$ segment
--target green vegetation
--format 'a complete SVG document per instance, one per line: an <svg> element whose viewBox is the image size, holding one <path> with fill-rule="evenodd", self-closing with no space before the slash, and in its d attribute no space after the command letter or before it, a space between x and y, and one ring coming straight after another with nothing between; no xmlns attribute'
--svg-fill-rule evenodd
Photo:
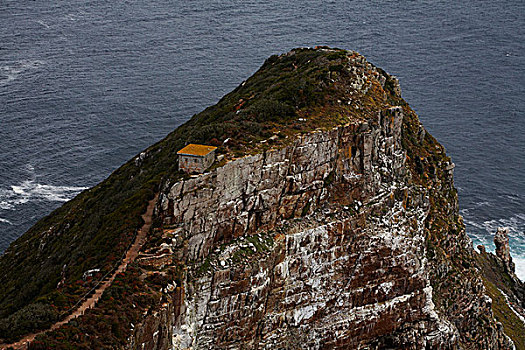
<svg viewBox="0 0 525 350"><path fill-rule="evenodd" d="M145 278L140 278L140 270L131 264L124 274L120 274L102 296L97 308L88 310L83 316L70 322L59 329L40 336L30 345L29 349L35 350L40 349L83 349L122 348L126 343L126 339L134 325L138 325L142 320L143 314L151 309L158 309L167 296L158 291L172 281L177 279L177 271L169 271L165 275L155 274L149 275Z"/></svg>
<svg viewBox="0 0 525 350"><path fill-rule="evenodd" d="M35 329L40 329L57 319L58 315L56 314L56 310L47 304L39 303L35 303L26 306L17 312L6 318L0 326L0 333L10 335L10 337L6 337L8 341L14 340L21 336L26 334Z"/></svg>
<svg viewBox="0 0 525 350"><path fill-rule="evenodd" d="M505 334L509 336L513 341L517 349L525 349L525 326L522 320L518 318L516 314L511 310L507 303L505 298L497 287L491 282L484 278L484 283L487 293L492 298L492 309L496 320L502 323Z"/></svg>
<svg viewBox="0 0 525 350"><path fill-rule="evenodd" d="M225 164L228 159L287 145L298 135L318 129L326 129L353 121L373 118L379 110L392 106L402 106L404 110L402 140L413 187L427 189L430 209L425 225L427 256L434 273L430 275L437 312L443 312L452 320L477 318L478 314L474 307L463 314L456 302L469 296L474 299L482 296L474 281L479 281L478 266L483 265L464 248L467 243L463 223L457 209L457 192L454 188L451 175L445 168L450 162L443 147L427 132L423 138L422 127L416 114L398 94L397 81L378 68L378 72L386 79L384 88L373 80L366 96L355 92L353 76L346 67L357 54L339 50L298 49L284 55L270 57L256 73L213 106L196 115L160 142L146 150L143 159L126 163L106 180L92 189L84 192L42 220L12 245L0 261L0 282L5 288L0 291L0 337L10 341L26 333L43 328L58 318L106 272L112 268L133 239L135 230L142 225L140 216L164 180L176 181L186 175L177 170L176 152L188 143L212 144L219 146L218 153L225 155L225 159L213 165L212 170ZM98 307L79 319L56 331L38 338L31 348L121 348L130 333L129 324L136 324L144 312L159 305L164 297L158 290L174 279L180 285L182 271L189 271L197 277L209 272L219 256L212 254L203 261L189 263L196 269L185 270L184 262L178 261L178 269L165 276L153 274L146 278L135 268L128 269L105 294ZM507 333L522 345L525 333L499 291L500 285L486 279L485 286L493 301L493 311ZM226 243L238 245L229 258L232 263L254 262L273 245L272 236L255 235ZM465 348L491 336L494 324L486 312L479 319L479 324L474 326L459 322L460 341ZM150 237L149 247L163 242L162 230L154 230ZM103 271L93 279L82 279L83 272L99 267ZM395 197L407 203L412 200L401 191ZM331 173L325 180L325 185L333 184L335 174ZM302 210L303 217L309 211L308 203ZM346 203L353 214L353 203ZM143 267L142 274L153 273ZM377 210L373 214L380 216L384 214Z"/></svg>
<svg viewBox="0 0 525 350"><path fill-rule="evenodd" d="M45 328L72 305L94 285L95 281L82 279L83 273L89 269L100 268L105 272L111 270L134 237L135 230L142 224L141 213L145 210L148 199L154 196L155 184L152 172L138 174L139 169L131 161L113 174L109 179L92 189L84 192L37 223L34 227L12 244L0 261L0 283L5 287L0 290L0 338L11 340L18 335L28 331ZM29 325L12 324L10 320L22 318L37 319L42 308L48 309L46 317ZM40 305L38 309L29 306Z"/></svg>
<svg viewBox="0 0 525 350"><path fill-rule="evenodd" d="M467 250L458 246L463 244L464 226L457 210L457 192L445 167L450 161L441 145L427 132L423 138L418 117L398 94L397 81L378 68L378 73L385 78L385 87L373 80L365 96L353 88L354 76L347 68L350 59L359 57L355 52L323 49L297 49L280 56L271 56L256 73L213 106L207 108L136 158L126 163L100 184L82 193L40 221L25 234L13 243L0 260L0 341L12 342L25 334L46 328L56 320L64 317L71 307L107 273L115 267L134 238L136 230L143 224L141 217L148 203L165 181L173 182L188 176L177 169L176 152L189 143L214 144L225 159L213 165L211 170L223 165L230 159L291 144L296 136L318 129L327 129L358 120L375 120L376 111L395 105L404 108L402 139L413 186L428 189L430 209L425 228L428 260L436 272L431 277L435 305L448 315L459 317L455 302L463 297L462 293L476 294L474 287L465 283L480 278L476 268L484 262L474 260ZM185 268L180 260L176 268L170 268L161 275L132 264L106 291L96 308L57 330L38 337L30 348L85 349L122 347L130 335L132 324L138 324L145 312L159 307L166 297L160 290L173 280L179 285ZM484 283L493 301L494 313L508 334L523 345L523 327L516 325L515 317L491 278ZM227 243L239 245L230 258L232 262L254 262L274 244L271 234L264 236L248 236L242 244L238 239ZM195 262L194 277L208 272L215 256L209 256L202 262ZM153 231L145 247L151 247L166 239L158 229ZM463 344L472 344L477 340L463 337L472 329L460 329ZM96 268L102 270L92 277L85 277L84 272ZM335 174L331 173L325 180L325 186L333 183ZM302 216L308 214L309 203L302 210ZM491 320L483 319L479 322L486 324L488 330ZM481 339L489 335L479 333L472 336ZM161 226L161 220L157 218L154 226Z"/></svg>
<svg viewBox="0 0 525 350"><path fill-rule="evenodd" d="M473 258L465 248L458 249L457 245L465 239L464 225L455 205L457 201L457 194L453 186L451 175L444 168L450 161L441 145L428 132L421 143L418 137L420 126L419 120L413 111L405 108L405 116L403 124L403 145L407 152L407 165L411 169L412 179L415 184L428 190L430 210L425 223L427 254L430 263L436 273L431 276L431 282L433 289L433 300L439 310L452 319L460 316L461 311L457 306L457 301L470 294L472 298L482 297L470 285L466 285L467 281L479 279L479 275L476 269L471 264ZM489 337L490 320L485 318L477 320L481 323L476 326L475 337L469 337L475 326L464 323L457 323L460 333L460 344L465 348L472 348L472 344ZM474 318L478 315L469 316L465 313L464 317ZM446 266L446 269L439 269L438 266Z"/></svg>

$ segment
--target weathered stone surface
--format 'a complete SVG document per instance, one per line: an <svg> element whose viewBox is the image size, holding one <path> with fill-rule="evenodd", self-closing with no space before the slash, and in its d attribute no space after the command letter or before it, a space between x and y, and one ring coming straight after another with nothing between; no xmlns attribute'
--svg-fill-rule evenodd
<svg viewBox="0 0 525 350"><path fill-rule="evenodd" d="M500 258L506 270L510 273L515 273L515 265L512 260L510 253L509 239L508 234L508 228L499 227L495 235L494 239L495 247L496 247L495 252L497 257Z"/></svg>
<svg viewBox="0 0 525 350"><path fill-rule="evenodd" d="M133 336L130 339L126 349L142 349L146 350L163 349L168 349L172 347L173 331L173 318L174 312L173 308L175 304L173 303L164 303L160 309L151 314L145 315L144 320L141 324L136 325L132 325Z"/></svg>
<svg viewBox="0 0 525 350"><path fill-rule="evenodd" d="M494 320L491 309L491 299L485 295L482 281L472 262L472 243L464 231L459 215L453 180L453 164L446 157L409 155L403 143L403 121L409 108L385 106L370 113L369 118L328 130L321 130L299 137L285 147L233 160L206 174L175 183L166 183L160 198L159 212L165 228L171 235L172 264L182 267L181 279L176 288L176 297L168 297L174 313L168 320L173 335L168 346L175 349L273 349L277 348L310 349L511 349L512 344ZM366 93L373 88L372 77L398 97L401 93L397 79L383 76L360 56L352 61L355 78L352 94ZM432 138L418 122L413 139L421 147ZM425 185L412 180L416 175L434 179ZM164 256L160 258L150 265L166 264ZM464 264L453 259L461 254ZM166 247L158 246L157 252L167 251ZM415 168L406 161L411 157ZM447 197L438 204L434 201Z"/></svg>
<svg viewBox="0 0 525 350"><path fill-rule="evenodd" d="M185 263L195 268L188 271L181 287L184 295L173 325L173 343L176 348L236 348L242 345L249 348L339 348L375 346L454 348L458 337L454 326L438 316L433 303L423 230L428 206L424 191L407 185L406 155L400 144L403 109L396 106L378 114L376 119L363 124L350 125L304 136L286 148L236 160L208 174L171 185L166 191L161 202L166 224L178 227L178 233L186 242ZM268 234L273 242L263 250L254 249L240 261L235 258L246 244L245 238L258 233ZM198 273L206 263L210 264L203 273Z"/></svg>

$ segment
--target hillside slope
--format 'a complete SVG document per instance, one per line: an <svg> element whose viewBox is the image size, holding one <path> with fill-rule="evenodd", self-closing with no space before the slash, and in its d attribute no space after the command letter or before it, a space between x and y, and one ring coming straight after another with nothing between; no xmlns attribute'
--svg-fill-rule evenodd
<svg viewBox="0 0 525 350"><path fill-rule="evenodd" d="M325 48L295 50L280 56L271 56L255 74L220 101L194 117L165 138L123 166L99 185L86 191L38 223L12 245L0 259L0 283L7 287L0 291L0 336L8 343L29 332L45 328L68 313L76 302L99 280L116 266L142 223L140 217L150 199L159 193L153 229L137 261L115 279L95 308L62 328L38 337L31 348L188 348L384 348L511 349L511 343L493 317L491 299L487 297L470 239L466 235L458 209L452 174L453 165L440 144L424 130L413 110L402 100L398 81L354 52ZM190 178L178 170L176 152L188 143L214 144L225 157L202 176Z"/></svg>

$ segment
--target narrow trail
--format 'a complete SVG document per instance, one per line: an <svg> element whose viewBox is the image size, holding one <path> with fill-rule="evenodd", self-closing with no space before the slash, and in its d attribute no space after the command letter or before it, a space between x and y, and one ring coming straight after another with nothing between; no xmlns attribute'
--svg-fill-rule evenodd
<svg viewBox="0 0 525 350"><path fill-rule="evenodd" d="M10 344L1 344L0 347L3 348L26 349L28 346L37 336L56 329L76 318L84 314L86 310L94 307L104 292L112 283L118 274L126 270L129 263L133 262L138 255L141 248L145 241L152 224L153 211L159 195L157 193L154 198L149 203L146 211L142 216L144 223L138 232L135 241L126 253L125 257L115 271L105 282L101 283L94 293L87 299L72 313L62 320L55 323L48 329L35 333L29 334L16 343Z"/></svg>

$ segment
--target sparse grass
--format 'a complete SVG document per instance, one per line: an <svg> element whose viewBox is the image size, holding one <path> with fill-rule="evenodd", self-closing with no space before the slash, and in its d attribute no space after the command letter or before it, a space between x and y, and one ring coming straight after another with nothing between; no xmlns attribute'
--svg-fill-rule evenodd
<svg viewBox="0 0 525 350"><path fill-rule="evenodd" d="M525 326L522 320L518 318L516 314L509 307L504 297L496 286L485 278L483 280L487 293L492 298L492 308L496 320L502 323L504 331L513 341L516 347L516 349L521 350L525 349Z"/></svg>

